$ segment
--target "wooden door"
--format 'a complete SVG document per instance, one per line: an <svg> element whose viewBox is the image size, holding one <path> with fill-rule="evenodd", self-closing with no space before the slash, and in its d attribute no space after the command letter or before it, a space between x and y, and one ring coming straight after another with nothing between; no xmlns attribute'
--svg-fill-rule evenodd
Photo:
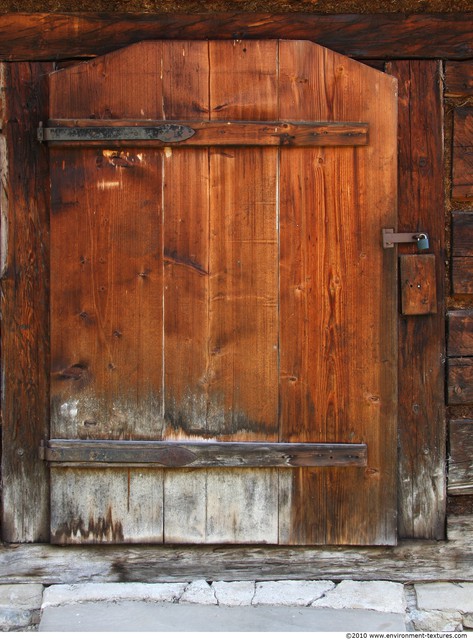
<svg viewBox="0 0 473 640"><path fill-rule="evenodd" d="M316 45L300 41L235 41L207 42L149 41L50 75L50 120L41 134L51 147L51 435L44 454L51 467L51 541L58 543L131 543L395 544L396 538L396 335L395 254L382 248L381 228L396 226L396 84L393 78Z"/></svg>

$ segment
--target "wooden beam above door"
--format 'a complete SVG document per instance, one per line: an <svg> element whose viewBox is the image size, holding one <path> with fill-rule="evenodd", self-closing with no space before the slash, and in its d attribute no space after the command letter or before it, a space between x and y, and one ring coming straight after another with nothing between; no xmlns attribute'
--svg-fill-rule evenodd
<svg viewBox="0 0 473 640"><path fill-rule="evenodd" d="M142 40L157 39L226 39L278 38L311 40L345 55L361 59L394 59L411 58L463 60L473 57L471 34L473 30L473 13L425 14L353 14L325 15L306 13L263 14L255 13L155 14L123 14L115 13L8 13L0 16L0 59L12 61L31 60L54 60L95 57Z"/></svg>

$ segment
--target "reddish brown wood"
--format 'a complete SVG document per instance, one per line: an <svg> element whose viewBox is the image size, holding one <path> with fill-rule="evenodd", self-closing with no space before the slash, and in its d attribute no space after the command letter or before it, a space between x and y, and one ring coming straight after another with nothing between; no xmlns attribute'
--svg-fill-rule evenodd
<svg viewBox="0 0 473 640"><path fill-rule="evenodd" d="M437 312L436 283L435 255L401 255L400 260L401 307L401 313L404 315L425 315Z"/></svg>
<svg viewBox="0 0 473 640"><path fill-rule="evenodd" d="M473 294L473 256L471 257L453 257L452 262L452 288L454 294L465 294L469 295Z"/></svg>
<svg viewBox="0 0 473 640"><path fill-rule="evenodd" d="M395 224L396 200L396 150L395 83L392 78L307 43L280 42L280 117L296 116L302 120L346 117L370 123L370 146L356 149L281 150L280 275L281 305L280 324L281 348L280 373L281 439L292 441L351 441L368 443L368 468L364 470L297 470L292 477L292 520L284 543L357 543L393 544L395 536L396 337L394 327L396 297L394 293L395 255L383 253L380 241L381 228ZM387 160L381 164L378 159L379 153Z"/></svg>
<svg viewBox="0 0 473 640"><path fill-rule="evenodd" d="M203 436L226 440L359 443L368 446L368 469L295 474L274 470L168 470L163 476L148 474L150 509L158 490L163 507L142 534L123 505L123 472L94 477L92 470L54 471L53 530L55 539L65 542L156 540L225 542L278 541L278 499L280 543L312 543L392 544L395 540L395 407L396 337L393 329L395 253L386 254L372 228L395 225L395 83L387 76L312 44L270 41L145 43L52 75L52 118L178 118L208 117L220 120L273 121L290 116L301 121L367 121L373 126L369 146L312 149L236 148L138 150L54 149L53 267L54 438L187 439ZM280 349L284 384L291 381L293 360L300 358L294 332L302 347L301 387L306 389L304 414L291 399L291 384L278 394ZM85 526L77 533L70 520L73 514L109 524L106 532ZM133 476L132 506L142 524L143 483ZM281 302L305 289L306 310ZM302 263L304 278L294 284L290 261ZM91 492L91 503L80 493L81 477ZM316 491L326 503L322 508L307 497ZM146 299L135 279L136 273L148 288ZM72 231L78 242L66 243L66 230ZM222 517L221 502L228 504L230 517ZM115 482L117 489L117 510L113 506ZM319 188L313 190L314 167ZM359 323L361 309L369 321ZM305 176L302 194L298 176ZM164 381L164 417L161 401Z"/></svg>
<svg viewBox="0 0 473 640"><path fill-rule="evenodd" d="M51 210L51 354L52 365L51 396L52 407L51 432L53 437L86 438L124 438L147 439L161 437L163 428L162 367L163 270L162 227L162 151L131 149L126 150L54 148L51 152L51 179L53 191ZM111 109L120 117L138 118L162 109L160 86L141 83L128 73L120 55L112 54L111 59L58 72L51 76L50 117L78 118ZM149 49L141 50L135 47L129 51L129 62L132 66L145 64L149 73L159 77L161 66L157 56L151 56ZM121 73L129 80L124 85ZM107 73L108 65L115 70Z"/></svg>
<svg viewBox="0 0 473 640"><path fill-rule="evenodd" d="M224 437L234 433L233 439L252 440L263 439L269 441L278 439L278 250L277 203L278 151L274 149L215 149L210 151L210 205L212 212L210 228L211 247L210 264L210 319L209 374L213 396L221 399L214 408L212 430ZM212 43L209 50L212 73L210 85L211 119L248 120L278 120L278 41Z"/></svg>
<svg viewBox="0 0 473 640"><path fill-rule="evenodd" d="M119 13L100 14L82 13L69 14L25 13L8 13L0 16L0 60L57 60L63 58L89 57L106 53L142 40L157 39L227 39L278 38L311 40L349 56L361 58L438 58L460 60L472 57L473 51L470 35L473 30L473 18L471 13L421 14L406 15L401 13L372 14L325 15L306 13L285 13L279 14L234 12L230 13L179 14ZM366 37L374 33L377 37Z"/></svg>
<svg viewBox="0 0 473 640"><path fill-rule="evenodd" d="M41 129L40 135L51 145L86 146L107 146L111 144L115 147L136 146L138 138L132 139L120 138L120 128L160 128L164 126L180 128L185 128L187 139L169 140L165 137L151 140L139 138L139 146L175 146L179 147L210 146L355 146L367 144L369 132L366 123L315 123L267 122L256 122L202 121L202 112L195 109L193 115L201 120L140 120L61 120L49 121L47 127ZM97 140L98 129L108 133L106 129L113 129L113 140Z"/></svg>
<svg viewBox="0 0 473 640"><path fill-rule="evenodd" d="M468 256L473 257L473 213L467 212L453 212L452 217L452 255L456 257L461 256Z"/></svg>
<svg viewBox="0 0 473 640"><path fill-rule="evenodd" d="M473 64L471 60L463 62L448 61L445 65L445 95L449 97L460 97L473 95Z"/></svg>
<svg viewBox="0 0 473 640"><path fill-rule="evenodd" d="M436 272L438 311L436 315L420 316L400 316L399 321L399 426L400 461L399 470L399 533L402 538L443 538L445 533L445 439L444 372L445 337L443 304L445 251L444 245L443 128L442 91L442 71L440 63L433 61L401 61L390 63L387 70L399 79L399 229L427 231L430 241L431 251L436 257ZM399 247L400 253L411 253L417 251L415 247Z"/></svg>
<svg viewBox="0 0 473 640"><path fill-rule="evenodd" d="M454 405L464 405L473 404L473 357L464 357L462 358L449 358L448 363L448 376L447 380L448 392L448 403Z"/></svg>
<svg viewBox="0 0 473 640"><path fill-rule="evenodd" d="M473 108L469 107L455 108L454 115L453 163L453 178L452 197L457 200L473 200L473 194Z"/></svg>
<svg viewBox="0 0 473 640"><path fill-rule="evenodd" d="M209 162L207 149L168 149L164 155L164 280L165 339L164 350L165 372L165 417L167 437L172 439L206 434L207 430L207 417L209 401L208 359L209 271ZM208 44L199 42L189 43L176 42L168 46L163 53L166 57L162 66L167 70L163 114L168 118L195 118L208 119L209 105L208 85L209 79Z"/></svg>
<svg viewBox="0 0 473 640"><path fill-rule="evenodd" d="M48 261L49 240L48 233L48 155L31 133L47 115L48 86L47 75L53 68L49 63L20 64L3 65L4 103L2 138L2 248L1 314L2 322L1 350L2 358L2 535L5 542L48 540L49 487L47 471L37 455L38 442L49 433L48 384L49 342L48 295L49 266ZM4 156L4 141L8 149Z"/></svg>
<svg viewBox="0 0 473 640"><path fill-rule="evenodd" d="M448 356L473 356L473 310L457 310L448 312Z"/></svg>

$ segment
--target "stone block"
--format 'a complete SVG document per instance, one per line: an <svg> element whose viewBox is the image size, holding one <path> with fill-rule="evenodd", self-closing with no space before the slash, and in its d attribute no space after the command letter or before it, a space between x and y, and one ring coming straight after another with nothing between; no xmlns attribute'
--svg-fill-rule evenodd
<svg viewBox="0 0 473 640"><path fill-rule="evenodd" d="M283 580L279 581L256 582L256 586L255 595L253 599L253 605L272 605L295 606L307 606L319 598L328 591L334 588L335 584L331 581Z"/></svg>
<svg viewBox="0 0 473 640"><path fill-rule="evenodd" d="M205 580L196 580L187 586L179 601L181 603L205 604L212 605L218 605L214 590Z"/></svg>
<svg viewBox="0 0 473 640"><path fill-rule="evenodd" d="M230 606L247 606L252 604L252 601L255 594L255 581L236 581L234 582L213 582L212 585L219 605Z"/></svg>
<svg viewBox="0 0 473 640"><path fill-rule="evenodd" d="M114 602L122 600L153 602L177 602L189 583L162 583L156 584L134 583L86 583L88 584L56 585L48 587L44 590L42 608L87 602Z"/></svg>
<svg viewBox="0 0 473 640"><path fill-rule="evenodd" d="M362 609L394 613L404 613L406 608L406 604L403 584L385 581L357 581L345 580L311 605L313 607L322 608L345 609Z"/></svg>
<svg viewBox="0 0 473 640"><path fill-rule="evenodd" d="M458 631L462 630L462 618L461 614L455 612L433 611L421 611L417 610L410 613L410 618L415 631L425 631L429 632L440 631L446 632L451 631Z"/></svg>
<svg viewBox="0 0 473 640"><path fill-rule="evenodd" d="M469 630L473 630L473 613L471 613L463 616L462 621L464 629Z"/></svg>
<svg viewBox="0 0 473 640"><path fill-rule="evenodd" d="M417 599L417 609L422 610L457 611L464 613L473 613L473 583L469 582L436 582L434 583L420 583L414 585Z"/></svg>
<svg viewBox="0 0 473 640"><path fill-rule="evenodd" d="M19 630L23 630L31 625L39 623L39 617L36 612L31 610L18 608L14 608L0 607L0 632L7 632Z"/></svg>
<svg viewBox="0 0 473 640"><path fill-rule="evenodd" d="M0 585L0 607L4 608L39 609L40 610L43 592L43 586L39 584L10 584L6 585Z"/></svg>

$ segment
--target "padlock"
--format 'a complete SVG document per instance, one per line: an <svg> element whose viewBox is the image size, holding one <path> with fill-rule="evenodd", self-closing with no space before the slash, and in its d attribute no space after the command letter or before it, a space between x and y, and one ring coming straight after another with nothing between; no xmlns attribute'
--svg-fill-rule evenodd
<svg viewBox="0 0 473 640"><path fill-rule="evenodd" d="M424 250L429 249L429 241L428 237L426 233L419 233L416 237L417 244L417 248L420 250Z"/></svg>

